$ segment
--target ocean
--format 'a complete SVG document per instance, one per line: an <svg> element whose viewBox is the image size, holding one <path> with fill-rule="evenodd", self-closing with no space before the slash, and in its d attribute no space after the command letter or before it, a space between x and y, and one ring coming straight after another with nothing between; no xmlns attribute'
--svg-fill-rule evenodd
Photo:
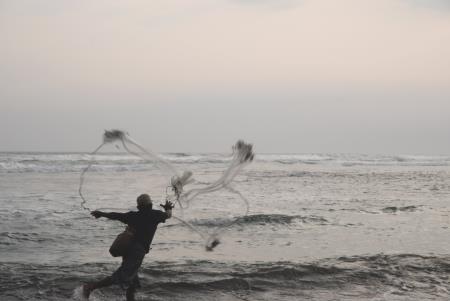
<svg viewBox="0 0 450 301"><path fill-rule="evenodd" d="M449 237L450 211L450 156L369 155L357 154L256 154L255 160L236 177L233 186L250 202L250 212L245 216L245 205L236 195L224 190L198 196L188 209L174 208L174 214L191 224L205 236L220 230L220 244L211 252L205 251L205 239L174 218L160 225L140 272L142 286L137 295L137 300L415 300L450 300L450 241ZM93 218L82 206L78 191L81 170L89 163L90 155L85 153L0 153L0 300L69 300L78 298L80 285L109 275L120 265L120 259L109 256L108 249L114 239L125 227L119 222ZM150 193L156 207L165 200L169 178L151 163L127 154L115 152L96 155L96 162L86 175L84 190L89 208L123 212L135 209L135 198L142 193ZM172 153L162 155L180 171L192 171L199 187L212 182L220 176L230 159L229 155ZM93 292L90 300L125 300L124 294L117 286Z"/></svg>

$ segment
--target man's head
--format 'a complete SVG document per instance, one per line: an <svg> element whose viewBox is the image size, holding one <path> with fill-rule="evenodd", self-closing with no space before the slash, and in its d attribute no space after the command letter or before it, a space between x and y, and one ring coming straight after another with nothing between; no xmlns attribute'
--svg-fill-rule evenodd
<svg viewBox="0 0 450 301"><path fill-rule="evenodd" d="M141 194L141 195L137 197L137 207L139 210L150 209L152 208L152 201L149 195L147 194Z"/></svg>

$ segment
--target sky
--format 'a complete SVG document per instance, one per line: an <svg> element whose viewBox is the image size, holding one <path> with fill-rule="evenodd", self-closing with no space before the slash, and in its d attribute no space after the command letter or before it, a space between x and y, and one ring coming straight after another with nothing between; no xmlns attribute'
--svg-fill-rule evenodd
<svg viewBox="0 0 450 301"><path fill-rule="evenodd" d="M121 0L0 0L0 135L0 151L90 151L99 144L104 129L125 129L133 138L154 151L167 152L227 152L238 138L254 143L255 152L264 153L450 154L450 0Z"/></svg>

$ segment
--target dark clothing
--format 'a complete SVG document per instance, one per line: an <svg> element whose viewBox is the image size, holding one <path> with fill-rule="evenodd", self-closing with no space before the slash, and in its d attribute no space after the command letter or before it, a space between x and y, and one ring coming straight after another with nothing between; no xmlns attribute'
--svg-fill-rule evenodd
<svg viewBox="0 0 450 301"><path fill-rule="evenodd" d="M141 210L137 212L132 211L125 213L117 213L113 212L109 213L105 213L104 216L110 219L114 220L118 220L128 225L134 229L135 233L135 241L139 243L144 247L145 253L148 253L156 230L159 223L164 223L168 217L167 213L157 210L149 209L147 210Z"/></svg>
<svg viewBox="0 0 450 301"><path fill-rule="evenodd" d="M113 273L112 277L113 283L118 284L124 289L130 288L135 289L140 287L140 284L138 276L138 270L141 265L144 258L146 252L143 246L139 243L134 243L130 248L128 252L122 259L122 263L120 267Z"/></svg>
<svg viewBox="0 0 450 301"><path fill-rule="evenodd" d="M133 229L133 237L130 244L127 244L126 253L122 258L122 264L113 274L97 282L87 284L83 286L83 297L88 298L92 291L96 289L114 284L119 284L122 289L126 289L126 294L127 300L134 300L135 289L140 287L138 275L138 271L142 263L145 256L148 252L156 230L159 223L163 222L170 217L168 213L157 210L153 210L149 208L140 208L139 212L115 213L116 212L107 213L97 210L90 213L96 218L105 217L114 220L118 220L126 224ZM170 202L166 202L167 210L172 208L173 206Z"/></svg>

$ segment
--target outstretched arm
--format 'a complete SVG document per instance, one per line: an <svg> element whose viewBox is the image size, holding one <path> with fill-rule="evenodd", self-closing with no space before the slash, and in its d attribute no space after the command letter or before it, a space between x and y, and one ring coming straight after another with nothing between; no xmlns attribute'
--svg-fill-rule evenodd
<svg viewBox="0 0 450 301"><path fill-rule="evenodd" d="M98 218L103 217L113 220L118 220L124 223L127 223L127 214L125 213L108 212L104 212L97 210L91 212L91 215L98 219Z"/></svg>

